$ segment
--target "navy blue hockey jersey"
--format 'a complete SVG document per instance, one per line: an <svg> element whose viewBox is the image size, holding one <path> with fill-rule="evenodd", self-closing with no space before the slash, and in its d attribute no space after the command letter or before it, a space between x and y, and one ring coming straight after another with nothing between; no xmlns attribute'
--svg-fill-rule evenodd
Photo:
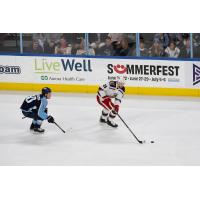
<svg viewBox="0 0 200 200"><path fill-rule="evenodd" d="M48 116L46 112L45 111L46 108L48 103L46 97L44 97L44 96L40 94L41 95L28 96L24 101L20 108L22 111L27 112L33 112L31 111L36 110L37 113L38 111L38 116L43 119L47 119Z"/></svg>

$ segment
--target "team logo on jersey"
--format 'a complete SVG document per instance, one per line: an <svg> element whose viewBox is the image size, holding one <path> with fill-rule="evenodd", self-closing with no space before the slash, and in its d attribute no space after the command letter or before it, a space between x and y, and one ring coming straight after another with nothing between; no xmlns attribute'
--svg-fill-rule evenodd
<svg viewBox="0 0 200 200"><path fill-rule="evenodd" d="M20 66L11 66L5 65L7 66L0 65L0 74L20 74L21 73L21 69Z"/></svg>
<svg viewBox="0 0 200 200"><path fill-rule="evenodd" d="M193 85L195 85L199 83L200 81L200 67L196 66L198 65L193 64Z"/></svg>
<svg viewBox="0 0 200 200"><path fill-rule="evenodd" d="M127 67L126 66L117 64L117 65L114 66L114 71L118 73L119 74L123 74L127 72Z"/></svg>

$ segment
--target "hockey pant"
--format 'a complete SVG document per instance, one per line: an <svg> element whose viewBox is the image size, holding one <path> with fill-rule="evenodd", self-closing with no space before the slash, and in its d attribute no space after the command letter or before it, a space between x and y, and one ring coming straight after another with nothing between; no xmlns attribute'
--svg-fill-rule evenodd
<svg viewBox="0 0 200 200"><path fill-rule="evenodd" d="M36 126L34 127L38 127L39 128L41 126L43 119L38 116L38 111L37 110L33 110L30 112L22 111L22 112L25 117L33 119L32 123ZM47 109L45 111L47 114Z"/></svg>
<svg viewBox="0 0 200 200"><path fill-rule="evenodd" d="M101 98L97 95L97 101L103 108L101 118L107 120L105 119L109 119L109 121L113 121L113 120L116 116L116 114L114 110L114 106L115 106L111 99L112 98L107 97Z"/></svg>

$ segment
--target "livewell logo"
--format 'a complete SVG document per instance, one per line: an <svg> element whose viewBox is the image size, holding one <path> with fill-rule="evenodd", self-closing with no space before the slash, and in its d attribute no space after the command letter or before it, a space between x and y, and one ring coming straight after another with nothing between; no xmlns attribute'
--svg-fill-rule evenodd
<svg viewBox="0 0 200 200"><path fill-rule="evenodd" d="M42 74L61 74L62 70L64 70L64 72L74 72L72 71L79 72L92 72L91 61L87 59L84 59L80 61L78 61L75 59L61 59L57 61L55 61L47 58L38 59L40 58L35 58L34 61L34 67L35 73Z"/></svg>
<svg viewBox="0 0 200 200"><path fill-rule="evenodd" d="M200 81L200 67L196 66L198 65L193 64L193 85L195 85L199 83Z"/></svg>

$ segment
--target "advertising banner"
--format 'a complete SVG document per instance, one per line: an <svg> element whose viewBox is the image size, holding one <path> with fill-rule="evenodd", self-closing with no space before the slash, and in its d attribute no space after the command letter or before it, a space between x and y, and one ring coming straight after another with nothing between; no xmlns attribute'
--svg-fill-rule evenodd
<svg viewBox="0 0 200 200"><path fill-rule="evenodd" d="M125 59L103 58L93 58L65 57L19 56L6 56L0 55L0 82L25 83L44 83L51 84L96 85L102 84L109 80L116 80L117 77L124 77L127 86L134 87L147 87L170 88L199 88L200 84L200 61L161 60Z"/></svg>

